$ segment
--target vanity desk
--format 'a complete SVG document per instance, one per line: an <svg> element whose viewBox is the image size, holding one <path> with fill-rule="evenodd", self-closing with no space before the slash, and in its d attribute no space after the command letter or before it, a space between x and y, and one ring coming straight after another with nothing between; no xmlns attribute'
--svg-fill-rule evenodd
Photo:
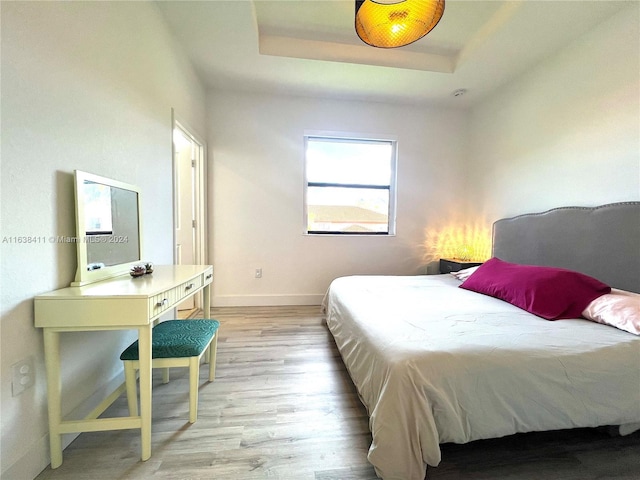
<svg viewBox="0 0 640 480"><path fill-rule="evenodd" d="M159 316L199 291L203 291L203 311L207 317L210 310L211 288L214 267L206 265L154 265L153 273L133 279L128 273L82 286L74 286L57 290L35 297L35 326L43 329L48 391L48 406L51 459L51 468L58 468L62 463L62 434L70 433L127 429L141 429L141 457L143 461L149 459L151 454L151 404L152 384L151 341L154 322ZM98 330L137 330L139 343L140 415L132 417L97 418L118 395L113 395L86 418L81 420L63 420L61 410L60 333ZM121 352L114 352L115 357Z"/></svg>

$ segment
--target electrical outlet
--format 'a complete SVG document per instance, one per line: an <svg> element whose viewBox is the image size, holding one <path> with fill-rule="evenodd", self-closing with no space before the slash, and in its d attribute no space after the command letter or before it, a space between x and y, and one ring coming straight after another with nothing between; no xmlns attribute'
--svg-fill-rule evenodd
<svg viewBox="0 0 640 480"><path fill-rule="evenodd" d="M255 271L255 278L262 278L262 268L256 268Z"/></svg>
<svg viewBox="0 0 640 480"><path fill-rule="evenodd" d="M29 388L35 384L35 375L34 360L33 356L29 356L29 357L12 365L12 396L18 396L25 390Z"/></svg>

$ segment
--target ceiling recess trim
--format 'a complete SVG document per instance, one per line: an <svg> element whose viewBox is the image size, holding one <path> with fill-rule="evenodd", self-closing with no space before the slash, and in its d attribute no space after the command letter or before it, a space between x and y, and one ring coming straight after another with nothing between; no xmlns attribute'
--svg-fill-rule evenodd
<svg viewBox="0 0 640 480"><path fill-rule="evenodd" d="M444 73L454 73L457 60L457 54L449 55L433 54L413 51L373 49L367 45L357 45L304 39L270 35L259 34L259 53L265 55L356 64L360 64L399 68Z"/></svg>

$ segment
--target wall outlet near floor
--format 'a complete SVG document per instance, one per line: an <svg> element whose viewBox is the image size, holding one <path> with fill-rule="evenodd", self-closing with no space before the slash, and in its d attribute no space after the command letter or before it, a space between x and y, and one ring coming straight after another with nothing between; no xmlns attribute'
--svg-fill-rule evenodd
<svg viewBox="0 0 640 480"><path fill-rule="evenodd" d="M262 268L256 268L255 271L255 278L262 278Z"/></svg>
<svg viewBox="0 0 640 480"><path fill-rule="evenodd" d="M35 373L34 360L33 356L30 356L25 359L12 365L12 396L18 396L25 390L29 388L35 384Z"/></svg>

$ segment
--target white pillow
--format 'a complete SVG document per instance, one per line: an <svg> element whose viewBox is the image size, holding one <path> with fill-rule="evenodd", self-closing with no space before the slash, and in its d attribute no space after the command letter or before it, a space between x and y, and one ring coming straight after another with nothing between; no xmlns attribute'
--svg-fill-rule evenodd
<svg viewBox="0 0 640 480"><path fill-rule="evenodd" d="M479 266L475 266L469 268L463 269L456 272L450 272L450 274L454 276L456 278L461 281L465 280L479 268Z"/></svg>
<svg viewBox="0 0 640 480"><path fill-rule="evenodd" d="M592 301L582 313L582 316L587 319L599 323L609 325L636 335L640 335L640 294L617 289L612 289L611 293L603 295Z"/></svg>

